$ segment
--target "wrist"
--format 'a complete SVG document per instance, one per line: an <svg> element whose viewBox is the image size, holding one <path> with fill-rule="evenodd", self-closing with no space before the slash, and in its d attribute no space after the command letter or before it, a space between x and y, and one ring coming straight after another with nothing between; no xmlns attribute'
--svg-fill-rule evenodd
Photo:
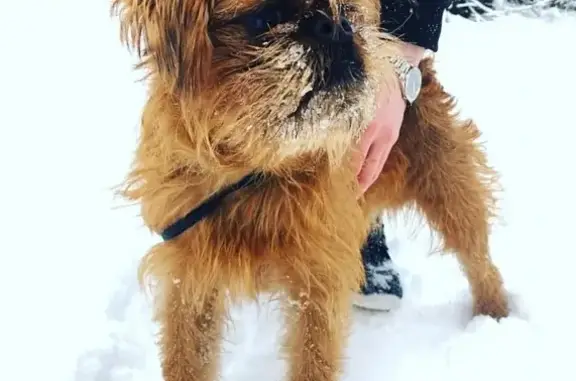
<svg viewBox="0 0 576 381"><path fill-rule="evenodd" d="M403 56L410 64L414 66L418 66L425 56L426 50L425 48L413 44L402 42L400 46L401 51Z"/></svg>

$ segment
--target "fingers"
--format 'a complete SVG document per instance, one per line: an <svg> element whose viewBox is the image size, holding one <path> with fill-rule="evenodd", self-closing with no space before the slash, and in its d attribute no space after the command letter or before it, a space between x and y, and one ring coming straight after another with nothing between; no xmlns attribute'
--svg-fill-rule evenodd
<svg viewBox="0 0 576 381"><path fill-rule="evenodd" d="M356 175L359 176L365 164L364 163L368 156L369 151L371 148L374 142L376 134L378 131L378 127L375 121L370 124L364 132L360 140L358 147L354 153L353 160L353 164L356 168Z"/></svg>
<svg viewBox="0 0 576 381"><path fill-rule="evenodd" d="M390 133L381 133L371 144L367 151L364 161L357 176L362 194L375 182L382 171L392 149L398 138L396 131L398 129L388 129Z"/></svg>
<svg viewBox="0 0 576 381"><path fill-rule="evenodd" d="M381 159L380 155L378 151L377 146L372 145L369 149L362 166L360 171L357 177L360 188L362 194L371 186L376 179L379 172L377 167L380 165Z"/></svg>

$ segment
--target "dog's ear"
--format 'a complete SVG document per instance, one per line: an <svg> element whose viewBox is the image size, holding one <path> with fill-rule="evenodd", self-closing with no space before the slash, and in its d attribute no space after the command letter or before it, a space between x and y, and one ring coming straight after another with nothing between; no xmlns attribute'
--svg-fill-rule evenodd
<svg viewBox="0 0 576 381"><path fill-rule="evenodd" d="M195 94L209 82L213 48L208 33L208 27L210 11L214 0L112 0L112 11L119 15L122 41L130 48L135 49L141 61L140 65L152 72L155 72L171 85L175 91Z"/></svg>

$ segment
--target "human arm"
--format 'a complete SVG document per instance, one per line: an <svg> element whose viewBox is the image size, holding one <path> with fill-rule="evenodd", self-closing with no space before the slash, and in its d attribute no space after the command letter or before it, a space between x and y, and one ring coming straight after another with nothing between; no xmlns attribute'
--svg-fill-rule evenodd
<svg viewBox="0 0 576 381"><path fill-rule="evenodd" d="M423 59L426 49L436 52L441 32L443 12L452 2L452 0L382 0L382 26L384 30L403 41L402 48L402 56L415 67ZM374 120L370 123L360 140L356 158L357 178L363 194L374 182L382 170L390 152L398 138L406 105L399 85L382 91L378 100L378 106Z"/></svg>

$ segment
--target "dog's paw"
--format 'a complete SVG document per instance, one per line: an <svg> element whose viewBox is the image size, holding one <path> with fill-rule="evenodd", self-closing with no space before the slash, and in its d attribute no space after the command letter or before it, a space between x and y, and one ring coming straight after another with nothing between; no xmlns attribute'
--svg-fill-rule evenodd
<svg viewBox="0 0 576 381"><path fill-rule="evenodd" d="M529 313L526 302L519 294L508 292L501 297L477 301L474 307L474 311L473 312L474 316L485 316L490 317L497 321L499 321L504 318L511 317L516 317L523 320L529 320Z"/></svg>
<svg viewBox="0 0 576 381"><path fill-rule="evenodd" d="M508 317L510 312L509 308L508 301L504 299L500 299L496 299L486 300L480 300L476 302L474 308L473 312L474 316L488 316L498 321L499 320Z"/></svg>

